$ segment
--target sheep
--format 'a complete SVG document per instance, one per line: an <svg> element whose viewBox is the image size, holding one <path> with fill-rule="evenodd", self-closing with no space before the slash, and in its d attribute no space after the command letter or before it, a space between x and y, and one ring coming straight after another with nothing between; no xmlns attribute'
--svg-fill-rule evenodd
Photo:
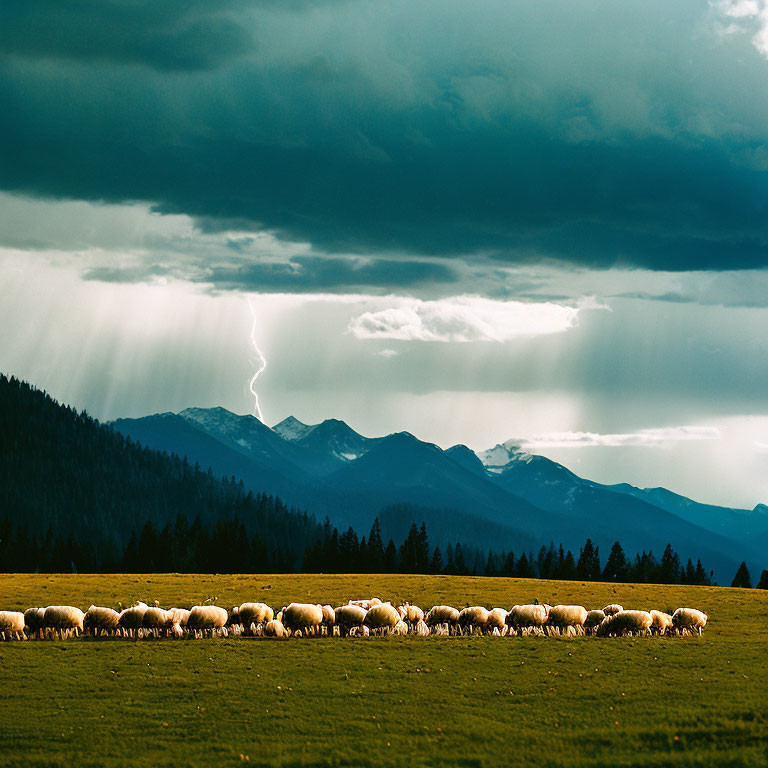
<svg viewBox="0 0 768 768"><path fill-rule="evenodd" d="M53 630L54 635L58 632L60 637L64 637L70 633L76 635L83 631L84 613L78 608L71 606L47 606L43 618L44 628Z"/></svg>
<svg viewBox="0 0 768 768"><path fill-rule="evenodd" d="M263 603L246 602L240 605L238 609L239 618L246 632L251 632L258 635L259 628L275 618L273 609L269 606Z"/></svg>
<svg viewBox="0 0 768 768"><path fill-rule="evenodd" d="M323 621L323 615L322 606L315 604L311 604L291 603L285 610L283 616L283 623L286 628L294 632L298 630L303 632L303 634L314 634L319 628Z"/></svg>
<svg viewBox="0 0 768 768"><path fill-rule="evenodd" d="M609 604L602 609L603 613L607 616L611 616L624 610L623 606L619 604Z"/></svg>
<svg viewBox="0 0 768 768"><path fill-rule="evenodd" d="M415 624L419 621L424 620L424 611L419 607L406 602L397 609L403 620L410 624Z"/></svg>
<svg viewBox="0 0 768 768"><path fill-rule="evenodd" d="M199 631L202 636L207 632L212 636L223 632L228 616L227 611L223 608L213 605L196 605L191 610L187 622L187 627L194 631L195 637L197 637Z"/></svg>
<svg viewBox="0 0 768 768"><path fill-rule="evenodd" d="M0 638L24 639L25 617L24 613L16 611L0 611Z"/></svg>
<svg viewBox="0 0 768 768"><path fill-rule="evenodd" d="M630 610L625 610L614 614L608 615L597 628L596 633L598 637L617 636L621 636L627 634L645 634L649 633L653 621L650 613L644 611Z"/></svg>
<svg viewBox="0 0 768 768"><path fill-rule="evenodd" d="M488 618L486 624L487 629L492 632L496 629L499 631L499 634L504 634L506 629L507 629L506 620L508 613L505 609L496 607L490 610L488 614Z"/></svg>
<svg viewBox="0 0 768 768"><path fill-rule="evenodd" d="M549 606L542 604L513 605L506 618L506 623L512 634L519 632L540 634L549 617Z"/></svg>
<svg viewBox="0 0 768 768"><path fill-rule="evenodd" d="M685 634L693 630L697 630L700 637L708 619L708 615L699 610L690 608L681 608L675 610L672 617L672 623L676 630L682 634Z"/></svg>
<svg viewBox="0 0 768 768"><path fill-rule="evenodd" d="M85 613L83 624L85 632L94 636L98 636L104 634L112 635L118 630L120 616L117 611L107 607L99 607L92 604Z"/></svg>
<svg viewBox="0 0 768 768"><path fill-rule="evenodd" d="M603 610L596 609L588 611L584 624L585 631L594 633L598 627L606 617L606 615Z"/></svg>
<svg viewBox="0 0 768 768"><path fill-rule="evenodd" d="M365 619L365 625L374 631L379 630L381 634L388 632L401 621L397 610L389 603L382 603L372 607L367 613Z"/></svg>
<svg viewBox="0 0 768 768"><path fill-rule="evenodd" d="M650 614L652 618L652 622L651 631L657 634L667 634L672 627L673 621L673 617L669 614L656 610L651 610Z"/></svg>
<svg viewBox="0 0 768 768"><path fill-rule="evenodd" d="M436 627L439 625L444 625L446 630L445 634L450 634L452 629L458 625L459 617L459 611L455 608L445 605L438 605L432 607L429 611L426 618L426 623L431 627Z"/></svg>
<svg viewBox="0 0 768 768"><path fill-rule="evenodd" d="M286 636L286 631L284 626L280 620L272 619L265 624L264 631L264 636L269 637L282 638Z"/></svg>
<svg viewBox="0 0 768 768"><path fill-rule="evenodd" d="M353 628L363 626L367 612L363 607L351 603L336 608L334 612L335 616L335 622L340 628L341 634L347 634Z"/></svg>
<svg viewBox="0 0 768 768"><path fill-rule="evenodd" d="M549 626L553 630L558 632L563 628L574 627L576 634L583 633L584 625L588 612L583 606L573 605L557 605L550 610L547 622Z"/></svg>
<svg viewBox="0 0 768 768"><path fill-rule="evenodd" d="M187 626L191 610L173 607L167 611L171 621L171 626L183 629Z"/></svg>
<svg viewBox="0 0 768 768"><path fill-rule="evenodd" d="M461 610L459 614L459 625L462 630L466 630L471 633L475 628L482 630L486 627L489 615L489 611L485 608L481 606L470 606Z"/></svg>
<svg viewBox="0 0 768 768"><path fill-rule="evenodd" d="M146 604L140 601L137 605L128 608L121 611L119 615L119 626L124 636L129 637L133 637L143 626L144 615L148 608Z"/></svg>
<svg viewBox="0 0 768 768"><path fill-rule="evenodd" d="M391 630L391 634L396 635L407 635L409 630L406 622L401 619L401 620L397 622Z"/></svg>
<svg viewBox="0 0 768 768"><path fill-rule="evenodd" d="M373 607L382 603L381 599L375 597L367 599L350 600L348 604L358 606L368 610Z"/></svg>
<svg viewBox="0 0 768 768"><path fill-rule="evenodd" d="M157 638L161 633L166 632L171 629L173 623L171 613L158 607L148 607L144 614L142 624L146 636L152 635Z"/></svg>
<svg viewBox="0 0 768 768"><path fill-rule="evenodd" d="M414 626L413 633L417 635L422 637L430 635L430 628L424 620L419 620Z"/></svg>
<svg viewBox="0 0 768 768"><path fill-rule="evenodd" d="M323 628L326 635L333 635L333 630L335 626L336 616L334 609L331 605L326 604L321 606L323 617Z"/></svg>
<svg viewBox="0 0 768 768"><path fill-rule="evenodd" d="M36 608L29 608L24 612L25 628L25 632L28 637L36 636L41 637L44 627L44 615L45 609L41 607Z"/></svg>

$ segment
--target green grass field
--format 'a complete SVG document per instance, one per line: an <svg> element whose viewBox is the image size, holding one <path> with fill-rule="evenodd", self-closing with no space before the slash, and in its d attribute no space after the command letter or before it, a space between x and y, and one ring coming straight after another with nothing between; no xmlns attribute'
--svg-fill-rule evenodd
<svg viewBox="0 0 768 768"><path fill-rule="evenodd" d="M0 766L203 766L240 764L277 766L768 766L768 596L764 591L701 587L595 584L462 577L270 575L229 576L145 575L0 575L0 609L16 609L56 603L118 605L141 599L185 607L215 595L223 607L258 599L278 608L291 600L333 603L374 595L395 601L408 599L425 607L439 602L509 606L521 602L580 603L592 608L619 601L626 607L671 609L683 605L701 608L711 616L703 638L445 638L291 639L284 641L244 638L177 641L78 640L0 643Z"/></svg>

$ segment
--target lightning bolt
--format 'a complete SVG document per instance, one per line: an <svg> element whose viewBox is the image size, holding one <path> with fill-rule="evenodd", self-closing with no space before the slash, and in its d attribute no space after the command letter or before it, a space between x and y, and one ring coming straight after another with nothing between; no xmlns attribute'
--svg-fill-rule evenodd
<svg viewBox="0 0 768 768"><path fill-rule="evenodd" d="M255 389L255 383L260 374L266 369L266 360L256 341L257 317L252 304L250 297L246 297L247 302L253 319L253 323L251 331L251 341L256 354L256 370L249 383L249 389L254 398L254 414L260 421L264 422L263 414L260 407L258 394Z"/></svg>

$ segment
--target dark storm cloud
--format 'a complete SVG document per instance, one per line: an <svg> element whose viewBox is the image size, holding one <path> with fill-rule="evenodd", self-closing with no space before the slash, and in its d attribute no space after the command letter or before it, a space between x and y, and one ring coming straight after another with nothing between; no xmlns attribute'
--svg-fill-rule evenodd
<svg viewBox="0 0 768 768"><path fill-rule="evenodd" d="M40 59L68 59L74 62L99 62L103 65L116 64L140 64L166 71L206 69L251 50L253 43L250 32L239 23L233 13L243 3L221 0L213 3L202 0L165 0L161 2L77 0L25 0L4 4L2 24L0 28L0 53Z"/></svg>
<svg viewBox="0 0 768 768"><path fill-rule="evenodd" d="M262 229L329 253L471 256L526 263L549 259L596 267L619 265L668 270L726 270L768 266L768 174L763 156L768 135L768 102L764 86L768 65L745 37L718 38L709 3L687 0L678 4L482 3L468 15L466 4L340 3L336 4L178 3L142 6L133 3L24 5L3 28L0 67L0 127L6 152L0 182L5 189L36 195L104 201L148 200L161 212L190 214L205 232ZM245 266L230 270L223 278L249 286L270 280L341 286L353 277L332 260L325 267ZM385 285L408 281L435 265L408 267L403 260L357 270L357 275Z"/></svg>
<svg viewBox="0 0 768 768"><path fill-rule="evenodd" d="M296 256L286 262L259 262L250 264L201 268L192 273L174 273L171 268L151 265L118 268L108 267L95 267L87 269L82 275L85 280L93 281L131 283L144 282L160 276L181 277L192 282L202 282L220 290L237 289L267 293L281 292L306 293L358 288L362 289L374 286L385 289L402 289L430 283L455 283L459 277L449 266L437 263L412 260L402 261L383 259L358 259L312 256Z"/></svg>

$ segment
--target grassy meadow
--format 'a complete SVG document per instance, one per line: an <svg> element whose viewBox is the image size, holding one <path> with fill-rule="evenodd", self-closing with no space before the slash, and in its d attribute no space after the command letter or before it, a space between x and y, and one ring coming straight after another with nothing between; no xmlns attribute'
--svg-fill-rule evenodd
<svg viewBox="0 0 768 768"><path fill-rule="evenodd" d="M245 638L178 641L81 640L0 643L0 766L188 766L249 764L259 766L767 766L768 762L768 596L764 591L703 587L613 584L438 576L342 575L276 575L216 576L132 575L0 575L0 610L58 603L126 605L138 599L185 607L215 595L225 608L246 600L264 601L277 608L293 600L336 604L358 596L411 601L426 607L438 603L510 606L521 602L579 603L591 608L618 601L626 607L669 610L682 605L701 608L711 616L703 638L551 638L411 637L273 640Z"/></svg>

